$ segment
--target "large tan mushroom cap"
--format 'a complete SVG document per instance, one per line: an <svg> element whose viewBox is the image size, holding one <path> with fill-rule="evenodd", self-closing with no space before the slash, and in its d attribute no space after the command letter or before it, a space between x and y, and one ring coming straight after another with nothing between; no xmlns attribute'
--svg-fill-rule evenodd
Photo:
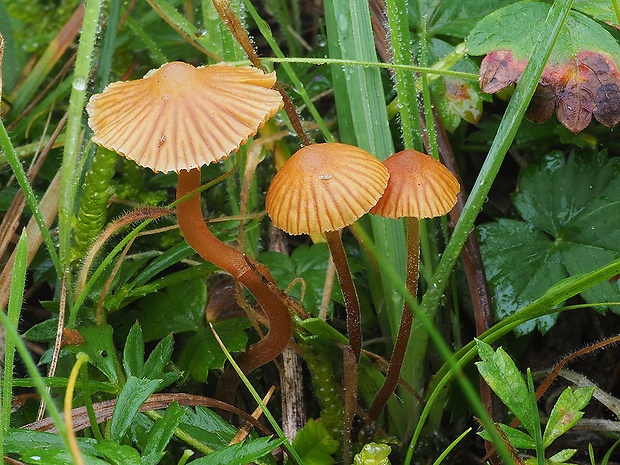
<svg viewBox="0 0 620 465"><path fill-rule="evenodd" d="M354 146L338 143L324 143L306 146L295 153L275 176L268 190L266 200L266 209L275 226L291 234L316 234L340 229L350 225L366 213L377 201L385 190L389 175L383 164L367 152Z"/></svg>
<svg viewBox="0 0 620 465"><path fill-rule="evenodd" d="M193 169L220 160L236 150L283 106L281 95L271 88L276 80L275 73L266 74L257 68L214 65L198 68L182 62L171 62L151 71L139 80L113 83L107 86L101 94L93 95L88 104L89 124L94 132L93 141L157 172L163 172Z"/></svg>
<svg viewBox="0 0 620 465"><path fill-rule="evenodd" d="M447 168L432 157L414 150L407 150L396 153L383 162L390 174L388 185L383 196L369 212L391 218L413 217L420 218L430 218L444 215L452 209L456 203L460 186L457 180Z"/></svg>

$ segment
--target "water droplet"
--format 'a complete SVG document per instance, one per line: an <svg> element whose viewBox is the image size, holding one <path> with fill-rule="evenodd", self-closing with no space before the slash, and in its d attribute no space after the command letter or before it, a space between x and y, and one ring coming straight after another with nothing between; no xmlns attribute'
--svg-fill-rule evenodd
<svg viewBox="0 0 620 465"><path fill-rule="evenodd" d="M86 84L87 82L85 78L81 77L76 77L73 82L73 88L78 91L84 91L86 88Z"/></svg>
<svg viewBox="0 0 620 465"><path fill-rule="evenodd" d="M318 174L318 179L321 180L328 180L332 179L333 176L330 174L320 174L319 176Z"/></svg>

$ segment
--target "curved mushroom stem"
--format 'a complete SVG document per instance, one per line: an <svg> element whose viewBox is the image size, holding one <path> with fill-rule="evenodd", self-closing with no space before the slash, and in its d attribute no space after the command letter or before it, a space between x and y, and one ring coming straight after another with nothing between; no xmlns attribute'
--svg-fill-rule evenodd
<svg viewBox="0 0 620 465"><path fill-rule="evenodd" d="M250 347L239 359L239 364L243 371L247 373L269 362L279 355L287 345L292 335L292 322L287 306L276 297L266 286L248 264L243 253L216 238L205 223L200 206L200 195L195 195L182 202L177 206L177 212L178 222L183 235L190 246L203 258L229 273L252 293L264 311L269 321L269 331L260 341ZM180 171L178 177L177 200L200 188L200 169L194 169L189 171Z"/></svg>
<svg viewBox="0 0 620 465"><path fill-rule="evenodd" d="M375 422L398 384L400 372L406 352L410 335L413 318L413 312L409 304L405 301L398 334L394 347L393 352L384 383L378 392L368 412L368 416L371 422ZM419 261L419 219L410 217L406 218L407 238L407 261L406 284L407 289L413 296L415 300L417 296Z"/></svg>
<svg viewBox="0 0 620 465"><path fill-rule="evenodd" d="M357 361L359 360L361 351L362 339L360 312L359 302L344 248L339 230L326 232L327 241L334 263L341 287L343 295L346 311L347 331L350 345Z"/></svg>

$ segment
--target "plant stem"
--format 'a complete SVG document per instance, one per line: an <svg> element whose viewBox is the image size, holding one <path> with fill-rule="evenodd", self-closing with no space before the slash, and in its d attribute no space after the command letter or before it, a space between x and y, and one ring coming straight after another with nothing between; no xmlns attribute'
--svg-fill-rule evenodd
<svg viewBox="0 0 620 465"><path fill-rule="evenodd" d="M82 118L88 81L90 76L93 62L92 57L96 41L97 31L103 0L91 0L86 3L81 35L77 55L68 110L68 117L61 173L61 181L58 220L60 261L63 267L68 268L70 264L70 247L72 235L72 217L74 211L80 153L82 126ZM68 283L69 288L72 283Z"/></svg>
<svg viewBox="0 0 620 465"><path fill-rule="evenodd" d="M264 311L269 321L269 331L265 337L250 347L240 358L239 363L245 374L269 362L279 355L288 344L292 334L292 322L287 306L276 297L267 287L248 263L243 253L216 238L205 223L200 206L200 195L194 195L177 205L177 213L179 225L184 236L189 245L197 251L201 257L229 273L252 293ZM200 188L200 169L194 169L189 171L182 170L179 174L177 193L177 200Z"/></svg>
<svg viewBox="0 0 620 465"><path fill-rule="evenodd" d="M384 383L378 392L368 412L370 421L376 421L391 395L397 387L400 373L408 344L413 320L413 311L407 300L405 300L398 334L396 340ZM417 295L419 268L419 260L420 242L419 229L420 223L417 218L406 218L407 236L407 262L406 285L407 289L415 299Z"/></svg>
<svg viewBox="0 0 620 465"><path fill-rule="evenodd" d="M339 231L331 231L326 233L327 242L332 256L343 294L346 311L347 333L352 350L356 360L359 361L361 352L362 340L360 312L359 301L344 248Z"/></svg>
<svg viewBox="0 0 620 465"><path fill-rule="evenodd" d="M80 367L89 361L89 356L82 352L77 355L77 360L71 371L68 381L64 401L64 417L67 428L67 435L70 447L70 452L76 465L84 465L84 461L79 448L73 427L72 406L73 395L78 375L80 371Z"/></svg>

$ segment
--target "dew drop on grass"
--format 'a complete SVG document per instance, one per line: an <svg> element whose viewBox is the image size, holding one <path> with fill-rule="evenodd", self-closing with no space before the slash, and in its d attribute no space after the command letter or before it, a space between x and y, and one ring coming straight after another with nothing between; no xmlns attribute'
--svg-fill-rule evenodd
<svg viewBox="0 0 620 465"><path fill-rule="evenodd" d="M86 90L86 84L87 82L85 78L81 77L76 77L73 82L73 88L78 91L82 91Z"/></svg>

